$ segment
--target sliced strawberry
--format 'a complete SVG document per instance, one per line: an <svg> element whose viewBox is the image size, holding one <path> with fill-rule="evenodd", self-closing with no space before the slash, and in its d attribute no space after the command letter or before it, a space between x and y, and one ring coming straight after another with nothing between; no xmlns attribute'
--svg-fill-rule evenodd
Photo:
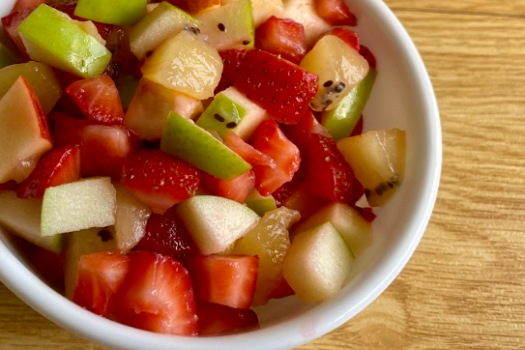
<svg viewBox="0 0 525 350"><path fill-rule="evenodd" d="M287 207L287 208L298 211L301 215L302 220L306 219L324 206L329 204L329 200L318 196L311 191L308 181L297 181L297 185L293 189L285 200L281 202L283 206Z"/></svg>
<svg viewBox="0 0 525 350"><path fill-rule="evenodd" d="M93 124L88 121L84 119L76 118L66 113L62 112L54 112L50 118L54 127L53 128L53 138L57 146L66 145L82 145L82 135L85 127Z"/></svg>
<svg viewBox="0 0 525 350"><path fill-rule="evenodd" d="M247 143L242 139L234 132L229 132L227 137L225 141L225 145L237 154L247 162L254 166L267 166L273 168L277 166L275 162L272 158L265 154L259 151L252 146Z"/></svg>
<svg viewBox="0 0 525 350"><path fill-rule="evenodd" d="M357 136L362 134L363 130L363 126L364 122L363 119L363 115L361 115L356 125L352 131L351 135L349 136Z"/></svg>
<svg viewBox="0 0 525 350"><path fill-rule="evenodd" d="M259 193L264 196L272 193L287 182L291 181L295 174L299 169L301 161L299 149L289 140L286 137L274 120L267 120L260 125L255 132L252 139L252 143L253 147L273 159L277 166L274 168L267 166L254 165L253 170L255 174L255 186Z"/></svg>
<svg viewBox="0 0 525 350"><path fill-rule="evenodd" d="M197 255L199 252L191 236L175 212L175 206L166 211L163 215L157 214L152 214L147 222L146 231L144 236L134 249L137 251L149 251L172 257L176 259L184 258L186 256Z"/></svg>
<svg viewBox="0 0 525 350"><path fill-rule="evenodd" d="M327 22L332 25L337 26L343 25L352 26L357 26L357 18L350 11L344 0L315 0L314 4L317 14Z"/></svg>
<svg viewBox="0 0 525 350"><path fill-rule="evenodd" d="M29 8L27 9L13 12L7 16L2 18L2 23L4 28L6 32L18 49L24 58L29 59L27 52L20 35L18 31L18 26L33 12L35 8Z"/></svg>
<svg viewBox="0 0 525 350"><path fill-rule="evenodd" d="M188 271L177 261L172 258L149 252L135 252L128 254L131 260L129 272L118 295L115 314L118 321L133 327L157 333L178 335L193 336L197 335L198 331L196 308L192 286Z"/></svg>
<svg viewBox="0 0 525 350"><path fill-rule="evenodd" d="M218 52L221 57L224 67L220 82L218 86L215 90L215 95L222 91L234 85L235 78L239 76L238 70L248 51L244 49L236 49L232 50L229 50Z"/></svg>
<svg viewBox="0 0 525 350"><path fill-rule="evenodd" d="M336 28L325 34L326 35L333 35L337 37L345 42L351 47L357 51L360 51L360 39L357 33L346 28Z"/></svg>
<svg viewBox="0 0 525 350"><path fill-rule="evenodd" d="M49 282L58 287L63 287L64 283L64 268L65 266L64 255L59 255L41 248L36 247L34 251L30 253L31 260L42 276Z"/></svg>
<svg viewBox="0 0 525 350"><path fill-rule="evenodd" d="M193 284L196 300L227 306L235 308L246 309L250 307L254 295L258 269L258 257L246 256L222 256L214 255L210 256L189 257L187 260L187 265Z"/></svg>
<svg viewBox="0 0 525 350"><path fill-rule="evenodd" d="M305 33L303 25L290 19L282 19L271 16L268 20L258 27L255 33L255 43L256 47L282 57L298 65L306 53L307 49Z"/></svg>
<svg viewBox="0 0 525 350"><path fill-rule="evenodd" d="M130 265L130 259L125 255L113 252L102 252L83 256L80 259L78 264L77 283L74 294L73 301L79 305L101 316L110 316L115 310L116 296L124 281L128 273Z"/></svg>
<svg viewBox="0 0 525 350"><path fill-rule="evenodd" d="M315 133L325 136L330 137L330 135L326 128L319 123L315 117L312 112L308 112L298 123L294 125L285 125L281 126L281 128L290 141L296 145L300 150L302 159L304 160L308 152L310 136Z"/></svg>
<svg viewBox="0 0 525 350"><path fill-rule="evenodd" d="M376 70L377 68L377 62L375 57L371 51L365 46L361 45L360 49L360 53L368 62L371 68Z"/></svg>
<svg viewBox="0 0 525 350"><path fill-rule="evenodd" d="M309 167L308 178L311 192L316 195L334 201L353 205L364 193L364 189L356 178L351 168L340 153L337 148L335 140L317 134L313 134L310 139Z"/></svg>
<svg viewBox="0 0 525 350"><path fill-rule="evenodd" d="M263 108L274 118L278 121L285 124L294 124L300 121L308 109L309 104L317 92L319 77L315 74L311 73L292 63L262 50L257 50L249 53L241 64L238 73L238 78L235 82L235 86L249 98Z"/></svg>
<svg viewBox="0 0 525 350"><path fill-rule="evenodd" d="M255 182L255 176L253 171L249 171L244 174L234 179L229 181L218 178L203 172L202 181L206 189L210 191L212 194L233 200L238 202L243 203L251 190L254 188Z"/></svg>
<svg viewBox="0 0 525 350"><path fill-rule="evenodd" d="M250 329L257 328L259 323L256 313L250 309L236 309L225 306L208 303L199 302L197 305L197 309L199 332L200 335L207 336L224 335L226 334L237 333L241 331Z"/></svg>
<svg viewBox="0 0 525 350"><path fill-rule="evenodd" d="M140 200L151 207L154 213L162 214L174 205L179 203L193 196L199 187L201 175L199 170L181 160L179 160L161 152L160 150L147 150L139 153L129 158L124 165L124 170L122 176L122 183Z"/></svg>
<svg viewBox="0 0 525 350"><path fill-rule="evenodd" d="M99 76L94 78L79 80L68 87L65 91L80 108L86 118L95 122L107 125L122 125L124 120L124 112L118 91L112 79L108 76Z"/></svg>
<svg viewBox="0 0 525 350"><path fill-rule="evenodd" d="M361 216L364 219L368 222L372 222L376 219L376 215L373 210L373 208L367 207L361 207L355 206L354 208Z"/></svg>
<svg viewBox="0 0 525 350"><path fill-rule="evenodd" d="M284 278L282 278L281 282L275 290L270 294L269 298L272 299L281 299L290 296L295 295L295 292L290 286Z"/></svg>
<svg viewBox="0 0 525 350"><path fill-rule="evenodd" d="M31 8L35 8L44 3L47 3L47 0L17 0L12 11L12 12L24 10Z"/></svg>

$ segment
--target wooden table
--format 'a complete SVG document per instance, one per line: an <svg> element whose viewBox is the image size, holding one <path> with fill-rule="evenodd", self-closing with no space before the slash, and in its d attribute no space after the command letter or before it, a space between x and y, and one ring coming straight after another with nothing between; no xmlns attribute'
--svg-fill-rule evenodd
<svg viewBox="0 0 525 350"><path fill-rule="evenodd" d="M420 245L407 267L385 293L359 315L338 330L300 349L321 350L350 349L369 350L462 349L525 349L525 0L387 0L388 4L407 28L423 56L434 84L441 111L444 147L443 175L439 195L432 220ZM0 350L38 349L43 350L103 350L100 346L91 344L55 326L21 302L4 287L0 285Z"/></svg>

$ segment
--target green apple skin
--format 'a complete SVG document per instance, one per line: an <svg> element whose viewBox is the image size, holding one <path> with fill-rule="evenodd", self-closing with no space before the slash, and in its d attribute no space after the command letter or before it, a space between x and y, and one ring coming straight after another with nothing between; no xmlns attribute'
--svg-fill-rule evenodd
<svg viewBox="0 0 525 350"><path fill-rule="evenodd" d="M362 114L370 95L376 79L377 71L373 69L370 69L366 77L341 101L337 107L329 111L322 112L321 117L321 123L336 140L339 140L349 136L352 132Z"/></svg>
<svg viewBox="0 0 525 350"><path fill-rule="evenodd" d="M7 46L0 42L0 68L3 68L7 66L19 63L20 61L19 57L10 50Z"/></svg>
<svg viewBox="0 0 525 350"><path fill-rule="evenodd" d="M117 25L128 26L133 25L139 21L146 13L147 0L79 0L74 13L78 17L87 19L102 23Z"/></svg>
<svg viewBox="0 0 525 350"><path fill-rule="evenodd" d="M197 125L206 130L213 130L217 132L224 141L226 139L229 131L234 131L240 124L246 114L246 110L241 106L231 100L226 96L220 92L197 121Z"/></svg>
<svg viewBox="0 0 525 350"><path fill-rule="evenodd" d="M251 209L257 213L261 218L267 212L277 209L276 205L275 200L272 196L262 196L256 189L252 189L252 190L248 195L244 203Z"/></svg>
<svg viewBox="0 0 525 350"><path fill-rule="evenodd" d="M168 116L166 126L161 141L161 150L166 153L183 160L209 174L228 181L234 179L250 170L251 166L217 139L208 132L196 125L190 120L188 120L172 111Z"/></svg>
<svg viewBox="0 0 525 350"><path fill-rule="evenodd" d="M85 78L89 78L102 74L111 59L111 53L99 42L92 36L86 33L65 14L42 3L18 28L21 37L31 59L40 62Z"/></svg>

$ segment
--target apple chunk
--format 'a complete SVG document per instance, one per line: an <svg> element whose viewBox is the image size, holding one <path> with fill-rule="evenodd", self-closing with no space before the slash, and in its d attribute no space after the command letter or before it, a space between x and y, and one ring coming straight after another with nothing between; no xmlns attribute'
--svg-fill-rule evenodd
<svg viewBox="0 0 525 350"><path fill-rule="evenodd" d="M58 234L98 227L107 227L115 224L116 204L116 191L109 178L91 178L55 187L48 188L44 194L42 210L42 221L41 228L42 236L52 236Z"/></svg>
<svg viewBox="0 0 525 350"><path fill-rule="evenodd" d="M144 0L79 0L75 10L74 15L83 18L103 23L109 24L126 26L132 25L139 21L145 14L148 1Z"/></svg>

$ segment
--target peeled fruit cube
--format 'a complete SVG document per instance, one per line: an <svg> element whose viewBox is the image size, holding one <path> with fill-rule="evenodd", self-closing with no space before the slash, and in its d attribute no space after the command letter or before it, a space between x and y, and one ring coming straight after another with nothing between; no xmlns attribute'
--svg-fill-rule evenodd
<svg viewBox="0 0 525 350"><path fill-rule="evenodd" d="M406 149L405 132L397 129L391 129L389 130L381 130L371 131L361 135L346 138L338 142L337 146L339 150L354 171L355 175L364 188L367 199L370 206L374 207L383 205L396 192L404 178L405 167Z"/></svg>
<svg viewBox="0 0 525 350"><path fill-rule="evenodd" d="M301 300L307 303L318 303L330 298L339 292L349 275L353 262L350 251L333 225L328 223L315 227L295 237L292 246L285 259L283 272L286 280Z"/></svg>
<svg viewBox="0 0 525 350"><path fill-rule="evenodd" d="M21 37L31 59L48 64L54 67L85 78L89 78L102 74L111 59L111 53L92 36L83 31L69 16L44 4L38 7L18 28Z"/></svg>
<svg viewBox="0 0 525 350"><path fill-rule="evenodd" d="M254 26L252 8L250 0L239 0L200 14L196 17L203 23L199 28L204 35L208 37L208 42L219 51L230 49L243 48L254 48Z"/></svg>
<svg viewBox="0 0 525 350"><path fill-rule="evenodd" d="M257 27L268 19L272 16L279 16L282 12L284 8L282 0L251 0L252 5L252 9L254 21L254 26ZM225 5L236 1L238 0L222 0L222 4Z"/></svg>
<svg viewBox="0 0 525 350"><path fill-rule="evenodd" d="M290 19L304 26L307 44L310 48L321 35L332 29L332 26L319 16L316 11L314 5L314 0L286 0L283 12L276 17ZM262 2L266 0L258 0Z"/></svg>
<svg viewBox="0 0 525 350"><path fill-rule="evenodd" d="M290 248L290 241L288 228L300 219L300 214L296 211L291 210L285 207L280 208L266 213L256 226L249 231L244 237L237 241L231 254L238 255L259 256L259 267L255 293L252 305L256 306L267 304L271 294L282 281L283 262Z"/></svg>
<svg viewBox="0 0 525 350"><path fill-rule="evenodd" d="M373 237L371 224L364 219L356 210L349 206L341 203L332 203L317 211L295 229L293 234L296 235L328 222L334 226L352 252L355 257L359 258L366 248L372 244Z"/></svg>
<svg viewBox="0 0 525 350"><path fill-rule="evenodd" d="M241 106L230 99L222 93L221 93L216 96L212 102L196 122L197 125L206 130L215 130L223 140L225 140L229 131L236 129L246 115L246 110Z"/></svg>
<svg viewBox="0 0 525 350"><path fill-rule="evenodd" d="M261 217L267 212L277 209L276 205L275 200L271 195L267 196L262 196L256 189L252 189L245 200L245 204L251 209L257 213Z"/></svg>
<svg viewBox="0 0 525 350"><path fill-rule="evenodd" d="M148 1L146 0L113 0L109 1L105 0L79 0L75 10L74 15L83 18L106 24L120 25L127 26L132 25L139 21L145 14Z"/></svg>
<svg viewBox="0 0 525 350"><path fill-rule="evenodd" d="M223 63L216 49L212 47L200 39L198 35L190 31L182 31L174 37L161 44L144 64L141 68L144 78L195 98L203 100L214 96L214 90L218 86L223 69Z"/></svg>
<svg viewBox="0 0 525 350"><path fill-rule="evenodd" d="M196 196L187 200L179 205L176 210L180 218L191 235L201 254L207 255L225 252L236 240L244 236L250 229L256 225L260 218L255 212L243 205L234 201L220 197L210 196Z"/></svg>
<svg viewBox="0 0 525 350"><path fill-rule="evenodd" d="M341 100L350 93L351 90L365 78L369 70L369 65L366 59L341 39L333 35L326 35L318 41L314 47L302 60L300 66L305 69L315 74L319 75L319 89L316 95L310 104L311 108L316 111L330 110L336 107Z"/></svg>
<svg viewBox="0 0 525 350"><path fill-rule="evenodd" d="M196 30L202 23L184 11L166 2L162 2L156 8L133 27L130 32L130 42L131 50L139 60L144 59L149 52L153 52L157 47L165 41L183 30Z"/></svg>
<svg viewBox="0 0 525 350"><path fill-rule="evenodd" d="M48 188L45 193L43 198L41 232L43 237L97 227L107 227L115 224L116 200L116 191L109 178L91 178L55 187Z"/></svg>
<svg viewBox="0 0 525 350"><path fill-rule="evenodd" d="M20 60L7 46L0 42L0 68L4 68L4 67L18 63L19 63Z"/></svg>
<svg viewBox="0 0 525 350"><path fill-rule="evenodd" d="M15 191L0 191L0 224L15 235L31 243L54 253L61 253L62 247L63 237L59 235L51 237L42 237L40 230L42 204L42 200L18 199Z"/></svg>

